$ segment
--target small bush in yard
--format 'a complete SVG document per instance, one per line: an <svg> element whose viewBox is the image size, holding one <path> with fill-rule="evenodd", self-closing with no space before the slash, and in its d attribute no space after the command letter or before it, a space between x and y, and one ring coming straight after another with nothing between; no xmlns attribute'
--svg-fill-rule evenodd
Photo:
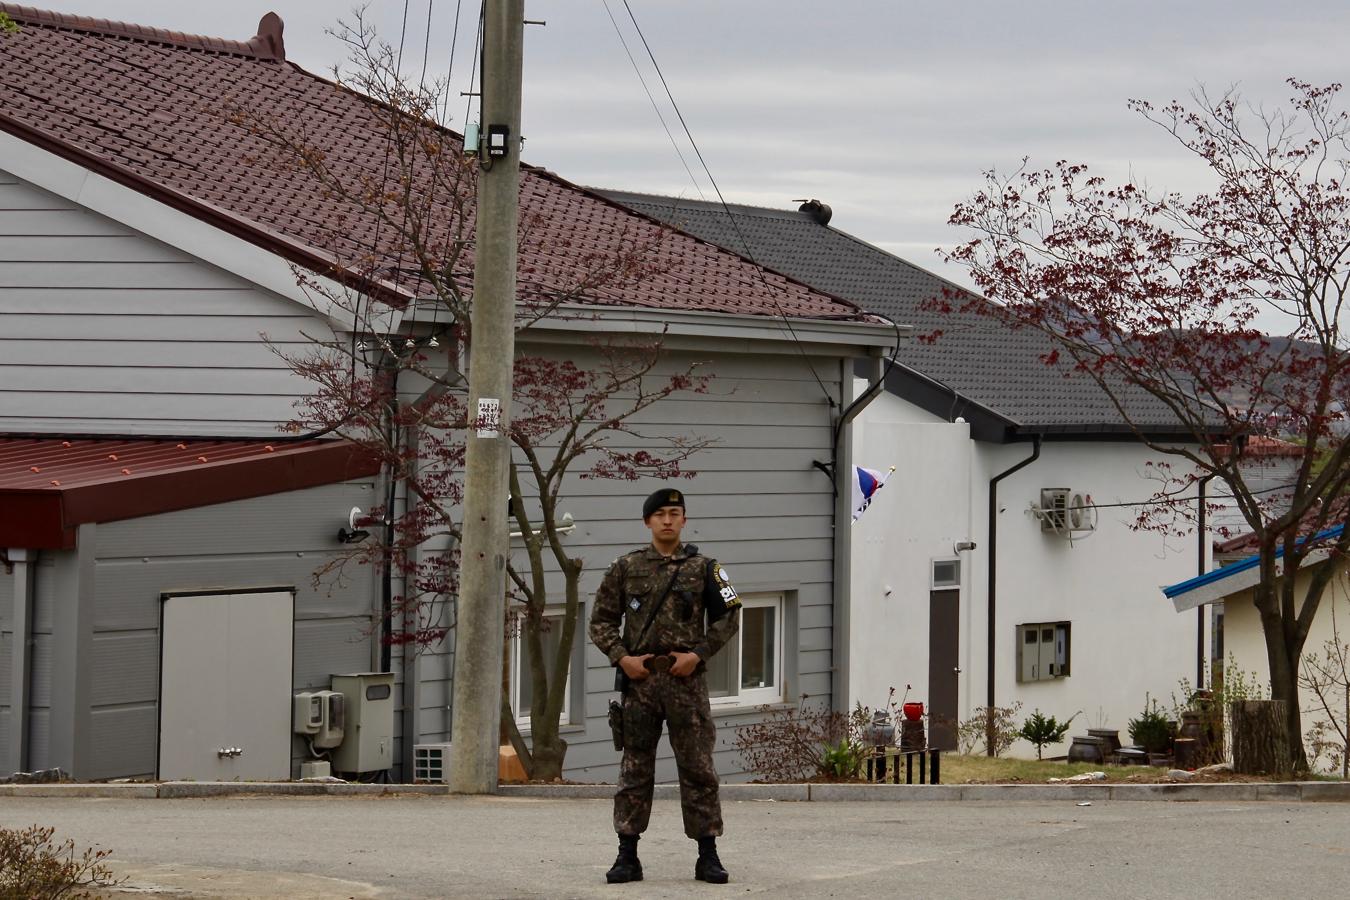
<svg viewBox="0 0 1350 900"><path fill-rule="evenodd" d="M844 779L856 778L868 752L863 738L864 730L872 718L870 709L858 705L850 716L824 708L807 708L804 695L796 709L780 709L760 708L765 717L760 721L737 729L734 744L746 768L770 782L791 782L815 776Z"/></svg>
<svg viewBox="0 0 1350 900"><path fill-rule="evenodd" d="M1036 746L1038 760L1042 758L1043 747L1048 744L1058 743L1063 740L1073 720L1078 714L1077 712L1067 720L1061 723L1053 716L1045 717L1037 708L1024 722L1016 734Z"/></svg>
<svg viewBox="0 0 1350 900"><path fill-rule="evenodd" d="M27 900L56 900L62 898L94 898L86 888L114 886L120 884L104 861L111 851L87 849L77 856L73 839L59 844L53 842L54 828L33 825L23 830L0 828L0 898L23 898Z"/></svg>
<svg viewBox="0 0 1350 900"><path fill-rule="evenodd" d="M1007 751L1021 734L1015 723L1017 714L1022 706L1021 701L1016 701L1009 707L977 707L972 717L958 723L957 730L959 749L962 754L971 754L977 745L983 743L987 753L992 744L993 750L991 755L998 756Z"/></svg>

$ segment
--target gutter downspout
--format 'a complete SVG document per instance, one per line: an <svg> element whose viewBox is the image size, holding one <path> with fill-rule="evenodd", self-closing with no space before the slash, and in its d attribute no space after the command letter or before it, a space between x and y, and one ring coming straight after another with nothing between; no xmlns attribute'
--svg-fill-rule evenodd
<svg viewBox="0 0 1350 900"><path fill-rule="evenodd" d="M4 555L7 566L12 569L12 641L10 693L10 726L2 758L8 760L8 770L18 772L28 771L28 732L31 680L32 619L37 551L25 549L9 549Z"/></svg>
<svg viewBox="0 0 1350 900"><path fill-rule="evenodd" d="M852 359L846 358L841 361L841 398L844 408L834 432L834 445L832 449L832 465L835 497L833 523L834 547L833 650L831 705L835 711L847 713L849 709L850 669L848 653L851 624L851 562L852 546L849 503L851 495L848 480L851 476L851 465L840 466L840 460L849 461L853 460L853 429L846 427L884 391L883 359L876 357L871 390L851 400L855 382L854 365Z"/></svg>
<svg viewBox="0 0 1350 900"><path fill-rule="evenodd" d="M1036 461L1040 455L1042 443L1042 435L1036 433L1033 437L1033 450L1030 456L991 478L988 493L988 541L987 628L987 689L986 714L992 716L992 711L995 707L996 616L997 551L998 516L997 488L1000 481ZM992 757L994 753L993 741L987 740L987 754Z"/></svg>
<svg viewBox="0 0 1350 900"><path fill-rule="evenodd" d="M1206 490L1208 482L1215 476L1211 473L1199 479L1198 500L1198 522L1197 575L1204 575L1207 571L1207 526L1206 522L1207 508ZM1196 679L1195 686L1197 690L1204 688L1205 658L1205 617L1207 608L1207 604L1199 604L1197 608L1197 638Z"/></svg>

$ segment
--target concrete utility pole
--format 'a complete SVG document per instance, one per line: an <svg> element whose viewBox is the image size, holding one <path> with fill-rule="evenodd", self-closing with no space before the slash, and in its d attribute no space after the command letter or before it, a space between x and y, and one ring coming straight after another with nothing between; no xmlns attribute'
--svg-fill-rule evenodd
<svg viewBox="0 0 1350 900"><path fill-rule="evenodd" d="M455 641L450 788L455 793L488 794L497 790L506 564L509 550L507 522L510 449L508 434L512 388L518 218L519 162L524 9L522 0L487 0L484 11L482 121L469 370L469 409L459 597Z"/></svg>

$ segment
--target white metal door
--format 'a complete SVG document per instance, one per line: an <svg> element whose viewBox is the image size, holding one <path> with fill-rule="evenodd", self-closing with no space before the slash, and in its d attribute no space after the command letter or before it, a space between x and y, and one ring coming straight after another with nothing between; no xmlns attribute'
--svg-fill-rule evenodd
<svg viewBox="0 0 1350 900"><path fill-rule="evenodd" d="M293 600L290 590L228 594L170 596L164 601L161 637L161 670L159 777L163 779L226 780L285 780L290 778Z"/></svg>

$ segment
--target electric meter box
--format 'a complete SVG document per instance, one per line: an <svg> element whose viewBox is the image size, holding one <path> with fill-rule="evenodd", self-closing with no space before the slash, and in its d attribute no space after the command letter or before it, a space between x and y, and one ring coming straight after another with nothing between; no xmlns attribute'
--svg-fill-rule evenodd
<svg viewBox="0 0 1350 900"><path fill-rule="evenodd" d="M332 753L332 767L336 772L347 773L375 772L389 769L393 766L394 688L394 675L390 673L359 673L332 676L331 690L342 693L345 699L345 725L343 742Z"/></svg>

